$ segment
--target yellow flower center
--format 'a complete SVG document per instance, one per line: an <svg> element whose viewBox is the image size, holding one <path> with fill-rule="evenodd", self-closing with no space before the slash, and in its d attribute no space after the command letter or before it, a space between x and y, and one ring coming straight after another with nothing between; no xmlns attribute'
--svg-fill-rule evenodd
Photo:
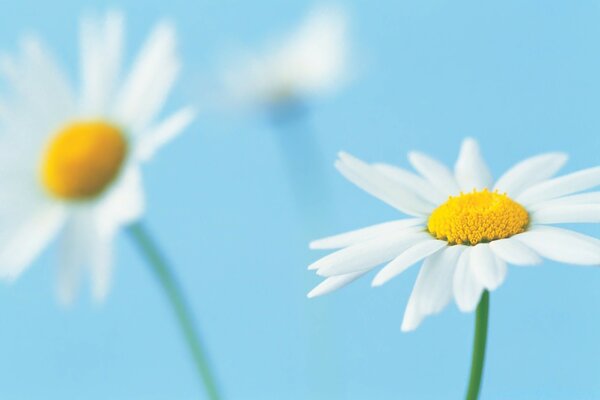
<svg viewBox="0 0 600 400"><path fill-rule="evenodd" d="M119 173L127 153L127 143L121 129L109 123L101 121L80 121L69 124L58 132L51 140L43 157L41 168L41 178L46 189L56 197L69 200L82 200L92 198L103 192Z"/></svg>
<svg viewBox="0 0 600 400"><path fill-rule="evenodd" d="M529 223L529 216L524 207L511 199L505 194L501 194L485 189L481 191L474 191L470 193L462 193L457 197L450 196L448 200L433 211L429 218L427 226L429 232L438 239L445 240L452 245L456 244L475 245L481 242L486 242L506 238L524 231Z"/></svg>

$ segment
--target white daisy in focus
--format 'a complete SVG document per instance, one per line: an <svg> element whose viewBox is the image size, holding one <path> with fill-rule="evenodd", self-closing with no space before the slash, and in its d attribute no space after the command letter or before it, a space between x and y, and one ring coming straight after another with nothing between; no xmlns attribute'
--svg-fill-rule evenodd
<svg viewBox="0 0 600 400"><path fill-rule="evenodd" d="M278 41L263 54L247 55L238 60L223 73L222 79L225 89L227 100L235 106L249 107L272 107L325 93L335 89L346 80L348 59L347 17L340 8L316 8L296 31Z"/></svg>
<svg viewBox="0 0 600 400"><path fill-rule="evenodd" d="M59 299L65 302L73 301L85 267L90 270L93 296L100 301L108 292L112 266L112 241L118 230L140 218L144 210L144 199L140 167L156 150L179 134L192 121L194 113L191 108L184 108L161 120L157 119L180 69L173 26L161 22L153 31L127 74L122 74L121 63L123 56L123 17L117 13L109 13L102 19L82 19L80 34L81 59L81 90L76 92L52 57L37 39L29 37L22 41L20 55L14 58L4 57L1 62L1 73L7 81L12 97L0 103L0 278L14 280L56 236L60 235L61 253L58 284Z"/></svg>
<svg viewBox="0 0 600 400"><path fill-rule="evenodd" d="M522 266L539 264L542 257L559 262L580 265L600 265L600 240L569 230L548 225L566 223L600 223L600 192L582 192L600 185L600 166L553 178L566 161L568 156L560 153L548 153L529 158L515 165L494 182L474 139L465 139L453 172L441 163L421 153L411 152L408 158L416 173L385 164L368 164L342 152L335 166L351 182L410 217L365 228L312 242L311 249L341 249L308 266L327 279L311 291L308 296L315 297L343 287L383 263L388 263L373 277L373 286L382 285L418 262L424 260L406 308L402 325L402 331L414 330L426 316L440 312L453 298L461 312L471 312L476 308L484 290L493 291L503 283L507 273L507 263Z"/></svg>

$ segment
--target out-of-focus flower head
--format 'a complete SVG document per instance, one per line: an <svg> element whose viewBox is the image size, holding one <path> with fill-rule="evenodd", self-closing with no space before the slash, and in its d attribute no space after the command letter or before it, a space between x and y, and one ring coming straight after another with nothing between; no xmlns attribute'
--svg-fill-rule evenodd
<svg viewBox="0 0 600 400"><path fill-rule="evenodd" d="M90 271L94 298L103 299L108 292L112 267L112 242L119 229L140 218L144 211L144 199L140 164L152 157L156 150L179 134L193 120L194 110L186 107L163 119L157 119L180 70L174 28L168 23L160 23L153 31L127 74L122 73L124 17L118 13L112 12L100 19L82 19L80 36L82 89L77 92L53 58L36 37L23 39L19 56L2 58L0 71L11 89L10 96L0 100L0 277L9 280L17 278L55 237L60 236L61 248L58 293L61 300L67 303L74 298L82 273L86 268Z"/></svg>
<svg viewBox="0 0 600 400"><path fill-rule="evenodd" d="M235 107L276 107L292 102L301 101L333 91L348 79L349 52L347 17L344 11L338 7L328 6L313 10L299 28L287 36L276 41L262 53L248 54L241 57L230 67L225 69L222 78L228 104Z"/></svg>

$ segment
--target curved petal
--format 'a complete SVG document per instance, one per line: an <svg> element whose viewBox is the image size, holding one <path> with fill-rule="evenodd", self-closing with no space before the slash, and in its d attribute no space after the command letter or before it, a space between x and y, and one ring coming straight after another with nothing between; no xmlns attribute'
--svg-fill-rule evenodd
<svg viewBox="0 0 600 400"><path fill-rule="evenodd" d="M83 206L70 212L65 222L65 226L60 241L60 248L58 269L57 290L57 295L60 302L65 305L70 305L75 299L78 293L82 280L84 267L91 251L93 240L93 220L89 208Z"/></svg>
<svg viewBox="0 0 600 400"><path fill-rule="evenodd" d="M509 195L514 198L528 188L555 175L562 166L566 163L568 156L562 153L546 153L523 160L514 166L502 175L495 184L494 189L500 192L505 192Z"/></svg>
<svg viewBox="0 0 600 400"><path fill-rule="evenodd" d="M388 164L378 163L373 165L374 168L389 177L395 180L419 196L424 200L434 205L439 204L447 200L447 196L441 193L435 188L424 178L406 170Z"/></svg>
<svg viewBox="0 0 600 400"><path fill-rule="evenodd" d="M541 257L535 252L527 246L512 237L506 239L496 240L489 243L490 248L494 252L496 256L513 265L526 266L541 264L542 260Z"/></svg>
<svg viewBox="0 0 600 400"><path fill-rule="evenodd" d="M567 196L562 197L538 203L533 204L528 207L529 211L535 211L540 210L551 207L562 206L572 206L586 204L600 204L600 190L595 192L590 192Z"/></svg>
<svg viewBox="0 0 600 400"><path fill-rule="evenodd" d="M576 223L600 223L600 204L579 204L581 205L559 206L548 207L531 213L531 219L532 223L539 224Z"/></svg>
<svg viewBox="0 0 600 400"><path fill-rule="evenodd" d="M484 289L483 287L476 278L474 273L470 270L470 255L472 248L467 246L458 260L456 270L453 279L453 290L456 303L459 309L463 312L470 312L474 311L478 304Z"/></svg>
<svg viewBox="0 0 600 400"><path fill-rule="evenodd" d="M372 286L380 286L387 282L404 271L411 266L425 258L439 251L443 248L449 246L446 241L437 240L430 237L419 242L415 243L403 252L380 271L377 273L372 282Z"/></svg>
<svg viewBox="0 0 600 400"><path fill-rule="evenodd" d="M405 332L416 329L425 316L440 312L449 302L452 298L453 277L457 261L465 246L458 246L450 246L426 258L420 271L415 284L406 308L401 329Z"/></svg>
<svg viewBox="0 0 600 400"><path fill-rule="evenodd" d="M556 198L574 193L592 188L600 185L600 167L594 167L575 172L570 174L542 182L529 188L524 191L515 199L522 204L527 205L547 200Z"/></svg>
<svg viewBox="0 0 600 400"><path fill-rule="evenodd" d="M424 219L420 218L407 219L392 221L375 225L360 229L347 232L337 235L328 237L313 241L309 245L310 249L335 249L342 248L363 242L380 236L385 235L424 224Z"/></svg>
<svg viewBox="0 0 600 400"><path fill-rule="evenodd" d="M346 153L341 152L339 155L340 159L336 162L335 166L346 178L359 187L367 192L406 214L414 216L424 216L429 214L433 209L432 205L424 202L415 194L362 161Z"/></svg>
<svg viewBox="0 0 600 400"><path fill-rule="evenodd" d="M68 116L72 115L75 109L74 95L71 87L59 66L54 59L37 38L31 36L25 38L21 45L23 54L21 60L13 60L7 57L3 59L0 68L2 72L9 80L12 88L18 96L18 101L27 106L28 118L35 118L38 124L48 129L56 129ZM45 135L49 133L44 131L37 134Z"/></svg>
<svg viewBox="0 0 600 400"><path fill-rule="evenodd" d="M109 12L104 19L84 18L80 24L80 60L82 76L82 106L85 113L97 114L105 111L109 105L114 92L121 66L123 41L123 15L119 13Z"/></svg>
<svg viewBox="0 0 600 400"><path fill-rule="evenodd" d="M163 106L180 70L180 66L176 51L176 37L174 28L164 21L155 28L137 58L128 77L124 83L117 99L115 110L117 117L134 132L139 132L150 123Z"/></svg>
<svg viewBox="0 0 600 400"><path fill-rule="evenodd" d="M475 274L476 278L484 288L492 291L499 287L503 282L506 276L507 271L506 264L502 261L498 260L494 253L491 250L488 244L479 244L473 247L469 259L470 270Z"/></svg>
<svg viewBox="0 0 600 400"><path fill-rule="evenodd" d="M110 289L112 281L113 266L112 245L114 233L106 233L98 232L98 235L93 245L90 263L90 268L92 288L92 294L95 301L100 302L104 301Z"/></svg>
<svg viewBox="0 0 600 400"><path fill-rule="evenodd" d="M126 168L119 179L110 190L96 205L95 213L97 220L98 228L102 234L112 234L121 227L135 221L140 218L144 211L145 205L141 173L138 166L131 165Z"/></svg>
<svg viewBox="0 0 600 400"><path fill-rule="evenodd" d="M11 280L16 279L34 260L59 231L64 221L64 208L56 204L39 202L25 206L28 202L19 205L24 208L14 210L14 214L8 220L4 220L2 229L0 233L0 278Z"/></svg>
<svg viewBox="0 0 600 400"><path fill-rule="evenodd" d="M97 215L94 214L94 208L88 205L83 205L72 211L67 221L61 243L61 260L59 265L58 284L57 290L59 299L62 303L67 305L72 303L76 296L82 279L83 272L88 268L91 275L92 294L96 301L104 300L109 290L112 272L112 241L114 232L106 231L102 232L97 220Z"/></svg>
<svg viewBox="0 0 600 400"><path fill-rule="evenodd" d="M177 137L182 131L192 123L196 115L196 112L193 107L187 107L175 112L172 116L168 117L157 126L141 137L137 143L136 154L141 161L145 161L150 159L158 149Z"/></svg>
<svg viewBox="0 0 600 400"><path fill-rule="evenodd" d="M419 152L411 152L408 156L409 161L413 167L435 187L439 191L445 195L457 195L460 191L458 185L452 172L444 165L438 161L426 155Z"/></svg>
<svg viewBox="0 0 600 400"><path fill-rule="evenodd" d="M482 156L477 142L469 137L463 141L455 167L455 173L456 179L461 190L465 192L469 192L475 189L491 188L493 182L491 173Z"/></svg>
<svg viewBox="0 0 600 400"><path fill-rule="evenodd" d="M581 265L596 265L600 264L600 240L568 230L554 227L540 226L513 237L532 249L543 257L560 262Z"/></svg>
<svg viewBox="0 0 600 400"><path fill-rule="evenodd" d="M426 233L413 230L412 232L408 230L403 232L394 234L384 238L377 238L348 247L326 256L309 266L309 269L317 269L317 275L324 276L342 275L369 269L394 258L408 247L414 243L430 236Z"/></svg>
<svg viewBox="0 0 600 400"><path fill-rule="evenodd" d="M369 271L362 271L343 275L331 276L326 279L308 293L307 297L312 298L324 295L339 289L345 286L367 273Z"/></svg>

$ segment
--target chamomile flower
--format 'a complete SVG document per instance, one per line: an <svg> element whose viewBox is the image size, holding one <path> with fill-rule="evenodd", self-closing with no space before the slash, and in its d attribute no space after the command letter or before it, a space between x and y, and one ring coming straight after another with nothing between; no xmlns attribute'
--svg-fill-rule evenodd
<svg viewBox="0 0 600 400"><path fill-rule="evenodd" d="M298 29L275 43L266 52L244 55L221 75L228 102L236 106L249 107L262 106L271 107L317 95L336 89L347 77L348 58L347 19L345 14L341 9L332 7L322 7L312 11Z"/></svg>
<svg viewBox="0 0 600 400"><path fill-rule="evenodd" d="M38 39L29 36L22 41L19 56L2 58L1 70L10 90L10 96L0 103L0 277L10 280L17 278L55 237L59 236L61 249L58 289L59 298L67 303L74 298L83 271L89 268L94 298L103 299L108 292L112 266L112 242L119 229L139 219L144 211L144 199L140 167L163 145L180 133L193 119L193 109L184 108L163 119L157 118L178 75L180 65L176 51L176 39L173 27L168 23L158 23L127 74L122 72L124 18L119 13L108 13L103 19L82 19L80 30L81 87L77 91Z"/></svg>
<svg viewBox="0 0 600 400"><path fill-rule="evenodd" d="M340 153L336 166L344 176L359 187L410 217L380 224L312 242L309 246L314 249L340 249L309 266L326 279L309 293L309 297L323 295L346 285L383 263L388 263L373 277L372 286L382 285L417 263L424 260L406 308L402 325L402 331L415 330L426 316L440 312L453 298L461 312L471 312L476 308L484 290L493 291L505 281L508 264L523 266L538 264L545 258L560 262L578 265L600 265L600 240L551 224L600 222L600 192L582 192L600 185L600 166L557 177L553 177L568 159L563 153L548 153L529 158L515 165L494 182L474 139L465 139L453 171L437 161L421 153L411 152L408 158L416 173L385 164L368 164L346 153Z"/></svg>

